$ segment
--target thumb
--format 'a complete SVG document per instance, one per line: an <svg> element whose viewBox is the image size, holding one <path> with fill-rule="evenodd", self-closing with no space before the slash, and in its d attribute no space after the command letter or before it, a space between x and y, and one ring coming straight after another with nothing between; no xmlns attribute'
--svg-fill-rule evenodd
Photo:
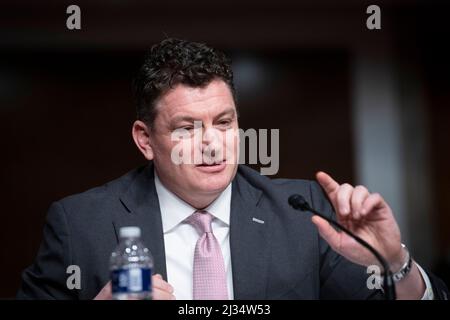
<svg viewBox="0 0 450 320"><path fill-rule="evenodd" d="M109 281L102 289L97 295L94 299L95 300L111 300L112 298L112 288L111 281Z"/></svg>
<svg viewBox="0 0 450 320"><path fill-rule="evenodd" d="M340 236L339 232L334 229L327 221L322 218L318 216L314 215L312 218L312 222L315 224L318 229L318 231L322 238L330 245L333 250L338 251L340 240Z"/></svg>

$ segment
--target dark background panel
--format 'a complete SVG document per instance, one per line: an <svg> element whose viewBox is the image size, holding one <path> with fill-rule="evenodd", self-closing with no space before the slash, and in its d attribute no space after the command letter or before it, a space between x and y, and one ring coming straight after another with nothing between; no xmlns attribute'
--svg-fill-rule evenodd
<svg viewBox="0 0 450 320"><path fill-rule="evenodd" d="M430 269L449 281L450 249L450 168L450 149L448 143L450 119L450 72L447 17L448 4L436 1L381 1L383 29L372 32L365 28L367 1L291 1L261 2L256 0L241 2L217 1L123 2L122 1L78 1L82 11L82 31L69 31L65 26L65 8L72 3L51 1L23 2L3 1L0 7L0 182L2 231L0 256L2 280L0 298L14 297L20 281L20 272L33 261L39 244L47 210L52 201L102 184L145 162L134 145L130 134L134 116L131 80L150 46L168 36L206 42L228 53L234 61L241 128L280 129L280 170L276 177L313 179L317 170L328 170L341 182L358 183L353 105L355 85L353 81L355 59L363 53L378 58L382 65L388 55L397 70L413 71L423 85L423 102L426 118L426 153L431 174L433 210L428 213L432 224L435 250ZM414 141L415 133L407 132L404 141ZM410 116L406 104L403 117ZM410 227L413 233L421 230ZM403 80L399 77L399 89Z"/></svg>

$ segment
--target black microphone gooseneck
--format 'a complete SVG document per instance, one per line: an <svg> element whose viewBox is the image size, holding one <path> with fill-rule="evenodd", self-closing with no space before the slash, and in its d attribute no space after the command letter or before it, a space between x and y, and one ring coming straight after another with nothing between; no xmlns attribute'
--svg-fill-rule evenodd
<svg viewBox="0 0 450 320"><path fill-rule="evenodd" d="M392 273L386 260L382 255L369 244L367 242L356 235L337 222L325 216L317 211L311 207L304 197L298 194L294 194L289 197L288 202L294 209L304 211L308 211L322 218L348 235L354 239L359 243L370 251L377 259L383 267L385 273L383 279L383 283L385 295L386 300L396 300L395 282L394 284Z"/></svg>

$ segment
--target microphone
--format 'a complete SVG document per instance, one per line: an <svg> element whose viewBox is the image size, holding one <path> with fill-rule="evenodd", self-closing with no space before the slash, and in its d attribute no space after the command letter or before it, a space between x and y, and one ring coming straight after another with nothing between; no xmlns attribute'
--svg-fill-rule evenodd
<svg viewBox="0 0 450 320"><path fill-rule="evenodd" d="M367 242L353 233L337 222L325 216L317 211L311 207L304 197L298 194L294 194L289 197L288 202L294 209L304 211L308 211L322 218L327 221L332 225L336 227L354 239L360 244L366 248L373 254L383 267L385 272L383 279L383 283L385 295L386 300L395 300L396 298L395 284L393 280L393 276L388 264L385 258Z"/></svg>

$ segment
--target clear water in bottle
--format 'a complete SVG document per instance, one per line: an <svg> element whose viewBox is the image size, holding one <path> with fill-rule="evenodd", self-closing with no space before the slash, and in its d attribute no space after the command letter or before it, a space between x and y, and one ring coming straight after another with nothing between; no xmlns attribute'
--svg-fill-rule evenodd
<svg viewBox="0 0 450 320"><path fill-rule="evenodd" d="M152 287L151 278L153 266L153 260L150 252L143 244L140 239L141 233L140 228L136 227L124 227L120 229L120 240L118 245L111 256L110 262L110 266L112 286L112 295L114 300L146 300L152 298Z"/></svg>

